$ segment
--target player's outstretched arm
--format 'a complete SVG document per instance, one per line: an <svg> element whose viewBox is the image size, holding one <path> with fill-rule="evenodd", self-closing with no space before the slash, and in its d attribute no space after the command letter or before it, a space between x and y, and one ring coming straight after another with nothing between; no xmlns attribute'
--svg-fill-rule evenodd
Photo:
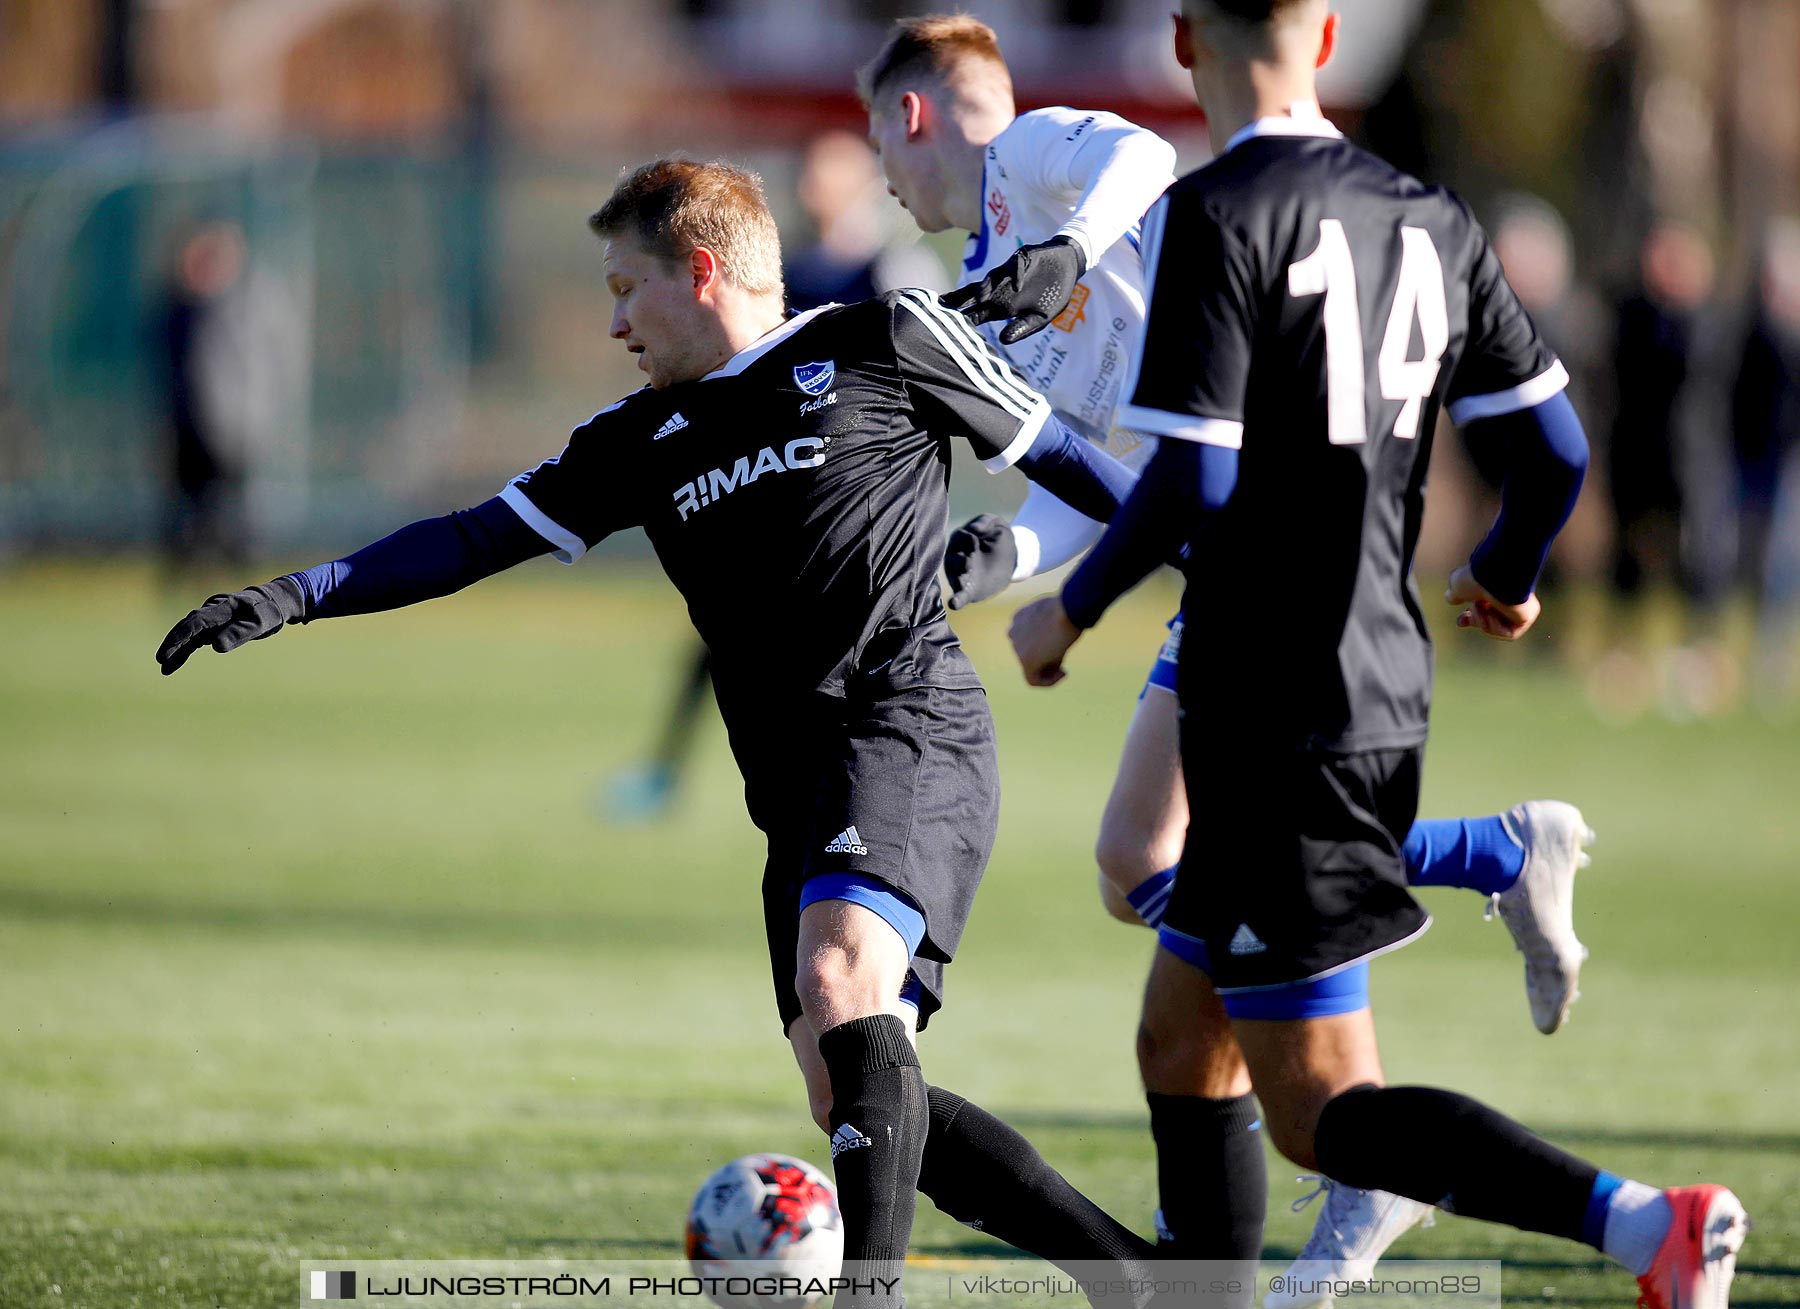
<svg viewBox="0 0 1800 1309"><path fill-rule="evenodd" d="M155 656L164 676L180 669L192 653L206 645L223 654L247 643L272 636L290 621L301 621L305 609L299 585L290 575L237 592L215 594L177 623L166 635Z"/></svg>
<svg viewBox="0 0 1800 1309"><path fill-rule="evenodd" d="M1518 640L1537 620L1540 608L1534 589L1551 545L1575 506L1587 467L1588 447L1581 423L1566 395L1560 392L1536 406L1470 423L1470 442L1497 443L1503 452L1505 472L1500 512L1492 528L1465 565L1453 572L1446 601L1464 607L1457 620L1459 627L1472 628L1498 640Z"/></svg>
<svg viewBox="0 0 1800 1309"><path fill-rule="evenodd" d="M546 552L552 547L497 496L475 508L415 523L347 557L238 592L213 596L173 627L155 654L164 676L175 672L202 646L225 654L249 642L272 636L285 625L321 618L377 612L447 595L506 568Z"/></svg>

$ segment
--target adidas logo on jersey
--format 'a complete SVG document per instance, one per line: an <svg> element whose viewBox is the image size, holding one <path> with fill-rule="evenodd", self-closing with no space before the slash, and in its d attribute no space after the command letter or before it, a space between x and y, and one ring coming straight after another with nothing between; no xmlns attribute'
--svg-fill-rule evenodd
<svg viewBox="0 0 1800 1309"><path fill-rule="evenodd" d="M839 834L823 848L825 853L846 853L858 855L868 855L868 849L863 843L855 825L851 825Z"/></svg>
<svg viewBox="0 0 1800 1309"><path fill-rule="evenodd" d="M873 1146L872 1140L849 1123L845 1123L834 1132L830 1141L830 1153L833 1160L845 1151Z"/></svg>
<svg viewBox="0 0 1800 1309"><path fill-rule="evenodd" d="M1233 956L1247 956L1266 952L1269 947L1245 924L1240 924L1230 942L1227 951Z"/></svg>
<svg viewBox="0 0 1800 1309"><path fill-rule="evenodd" d="M653 441L659 440L689 426L689 421L677 410L653 435Z"/></svg>

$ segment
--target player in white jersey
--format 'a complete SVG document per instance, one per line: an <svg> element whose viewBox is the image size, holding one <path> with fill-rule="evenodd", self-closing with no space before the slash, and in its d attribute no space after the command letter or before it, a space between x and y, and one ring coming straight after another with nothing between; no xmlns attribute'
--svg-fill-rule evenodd
<svg viewBox="0 0 1800 1309"><path fill-rule="evenodd" d="M1139 246L1141 216L1174 179L1175 150L1162 138L1112 113L1056 107L1016 114L1009 77L991 29L970 16L901 19L859 80L890 190L925 231L968 230L961 289L944 298L983 328L1067 423L1135 470L1141 468L1155 444L1117 421L1121 392L1145 315L1145 273ZM1139 1056L1162 1156L1184 1156L1190 1166L1166 1187L1158 1228L1174 1228L1177 1252L1200 1257L1256 1257L1266 1203L1257 1119L1245 1067L1216 999L1211 1020L1181 1048L1143 1046ZM1573 806L1536 801L1494 818L1419 823L1407 844L1413 884L1463 885L1498 894L1500 910L1526 958L1533 1017L1542 1031L1554 1031L1566 1014L1584 952L1570 924L1569 890L1590 834ZM1097 844L1103 898L1117 918L1156 926L1184 846L1188 815L1179 757L1174 671L1182 627L1177 615L1134 716ZM954 608L990 597L1009 584L1068 563L1094 543L1104 528L1034 486L1011 523L983 514L952 535L948 564ZM1400 1197L1332 1185L1307 1257L1367 1264L1430 1209ZM1236 1178L1229 1194L1196 1197L1193 1178L1210 1174Z"/></svg>

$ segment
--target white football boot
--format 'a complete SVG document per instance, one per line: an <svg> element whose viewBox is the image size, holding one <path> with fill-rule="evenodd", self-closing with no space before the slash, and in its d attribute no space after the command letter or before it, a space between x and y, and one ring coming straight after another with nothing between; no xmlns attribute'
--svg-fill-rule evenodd
<svg viewBox="0 0 1800 1309"><path fill-rule="evenodd" d="M1549 1035L1560 1028L1578 994L1579 971L1589 952L1576 937L1572 921L1572 891L1576 872L1591 862L1584 848L1596 839L1575 805L1546 800L1520 803L1501 817L1504 825L1525 851L1524 867L1513 887L1493 897L1490 913L1496 908L1524 958L1525 980L1532 1020L1539 1031Z"/></svg>
<svg viewBox="0 0 1800 1309"><path fill-rule="evenodd" d="M1329 1309L1334 1300L1328 1283L1369 1278L1378 1260L1400 1236L1418 1224L1433 1225L1434 1207L1392 1193L1350 1187L1321 1176L1303 1176L1298 1181L1317 1181L1320 1187L1292 1204L1292 1211L1299 1212L1321 1194L1327 1197L1309 1240L1284 1275L1273 1279L1263 1309Z"/></svg>

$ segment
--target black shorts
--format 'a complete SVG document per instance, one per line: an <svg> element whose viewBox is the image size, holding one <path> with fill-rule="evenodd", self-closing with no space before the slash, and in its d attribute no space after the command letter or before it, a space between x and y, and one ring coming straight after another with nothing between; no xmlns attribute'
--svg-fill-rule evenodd
<svg viewBox="0 0 1800 1309"><path fill-rule="evenodd" d="M953 958L993 845L999 812L998 766L993 726L983 690L913 688L866 700L815 697L799 721L786 722L779 741L764 741L740 752L752 818L769 838L762 897L772 976L783 1031L802 1013L795 987L801 887L820 874L852 873L887 885L912 902L925 918L926 933L910 964L920 983L919 1028L943 1002L943 967Z"/></svg>
<svg viewBox="0 0 1800 1309"><path fill-rule="evenodd" d="M1429 916L1408 890L1401 847L1417 812L1423 745L1343 755L1319 751L1222 748L1217 741L1190 740L1183 716L1183 760L1190 811L1187 844L1164 918L1164 928L1205 943L1213 986L1223 994L1311 980L1412 940L1429 925Z"/></svg>

